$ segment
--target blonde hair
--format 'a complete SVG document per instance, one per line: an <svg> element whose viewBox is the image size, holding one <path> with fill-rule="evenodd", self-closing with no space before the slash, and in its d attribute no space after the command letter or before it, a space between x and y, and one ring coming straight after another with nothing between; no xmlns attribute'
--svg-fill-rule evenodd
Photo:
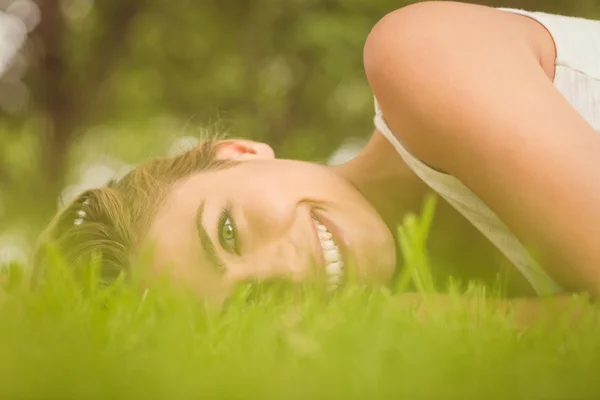
<svg viewBox="0 0 600 400"><path fill-rule="evenodd" d="M181 155L169 158L154 159L139 166L119 181L109 183L106 187L85 191L55 216L40 237L34 257L34 270L31 283L35 286L52 265L50 249L56 249L61 257L78 277L90 264L93 254L100 254L100 275L103 283L109 283L123 272L129 273L131 256L143 237L170 187L179 180L196 172L223 168L235 164L231 161L216 159L217 140L207 140Z"/></svg>

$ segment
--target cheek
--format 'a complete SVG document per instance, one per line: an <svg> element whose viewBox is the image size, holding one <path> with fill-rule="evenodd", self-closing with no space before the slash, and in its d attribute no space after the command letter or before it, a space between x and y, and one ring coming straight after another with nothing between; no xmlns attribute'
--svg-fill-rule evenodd
<svg viewBox="0 0 600 400"><path fill-rule="evenodd" d="M151 271L154 278L160 279L164 277L168 278L172 283L184 290L189 291L202 300L206 300L212 303L217 303L226 297L230 291L226 281L223 280L221 276L214 272L200 261L190 258L183 260L172 257L168 261L160 263L155 263ZM187 254L190 253L188 249Z"/></svg>

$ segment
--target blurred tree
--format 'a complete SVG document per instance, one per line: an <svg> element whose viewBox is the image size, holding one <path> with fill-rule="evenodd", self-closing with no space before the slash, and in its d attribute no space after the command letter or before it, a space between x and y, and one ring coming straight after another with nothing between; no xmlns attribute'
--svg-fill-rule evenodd
<svg viewBox="0 0 600 400"><path fill-rule="evenodd" d="M42 19L33 33L30 74L30 86L32 93L32 105L43 121L39 129L41 149L39 160L41 174L36 187L28 187L32 194L38 192L41 198L57 199L64 182L67 155L71 145L94 113L94 109L100 106L98 95L114 67L121 59L130 25L135 16L145 7L145 0L106 1L95 4L88 0L63 1L55 0L45 0L39 2ZM76 21L86 17L86 6L89 13L94 6L95 16L94 24L97 28L79 38L83 43L74 42ZM56 201L38 203L37 209L44 214L51 212L45 206L55 207Z"/></svg>
<svg viewBox="0 0 600 400"><path fill-rule="evenodd" d="M0 104L6 115L0 122L0 226L22 219L37 227L55 210L57 198L71 171L93 152L110 152L130 163L159 152L179 130L182 135L187 125L217 125L234 134L266 141L281 155L316 160L324 159L347 138L367 137L372 131L372 98L362 70L362 45L371 28L384 14L413 1L393 0L201 0L38 0L0 0L0 8L19 17L33 29L25 46L0 81ZM475 3L600 18L600 6L596 0L482 0ZM25 86L18 78L25 72ZM39 22L33 21L37 9Z"/></svg>

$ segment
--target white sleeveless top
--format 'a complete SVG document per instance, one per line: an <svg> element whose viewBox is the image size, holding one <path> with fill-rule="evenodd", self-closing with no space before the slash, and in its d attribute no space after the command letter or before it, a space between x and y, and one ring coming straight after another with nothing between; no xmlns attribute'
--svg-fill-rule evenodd
<svg viewBox="0 0 600 400"><path fill-rule="evenodd" d="M555 86L570 103L593 128L600 133L600 21L510 9L501 10L525 15L541 23L550 33L554 39L557 50L556 69L554 82ZM445 199L484 234L516 267L526 278L539 295L546 295L563 291L529 255L523 245L502 221L471 191L455 177L437 171L429 167L406 150L392 132L385 121L381 110L375 99L375 126L392 144L407 164L424 182Z"/></svg>

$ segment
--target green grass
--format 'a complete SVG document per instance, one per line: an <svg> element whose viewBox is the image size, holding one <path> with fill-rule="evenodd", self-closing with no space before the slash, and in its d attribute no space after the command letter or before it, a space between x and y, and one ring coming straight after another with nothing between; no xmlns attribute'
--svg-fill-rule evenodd
<svg viewBox="0 0 600 400"><path fill-rule="evenodd" d="M249 288L241 288L223 312L214 311L163 281L142 292L120 282L106 289L97 285L93 265L85 290L75 284L58 259L47 284L35 292L27 291L19 269L11 269L0 300L0 399L181 399L204 398L274 399L350 398L372 399L596 399L600 393L600 325L593 320L594 308L588 307L577 324L557 320L524 330L516 328L508 315L483 307L467 312L458 300L432 311L425 320L417 318L412 308L399 306L398 298L387 289L369 290L353 286L327 299L312 288L303 288L302 294L268 292L249 300ZM410 250L405 274L398 278L397 289L407 288L410 281L425 294L434 291L424 244L434 204L428 203L422 217L409 216L401 234L402 246ZM485 289L471 284L466 293L473 302L486 303Z"/></svg>

